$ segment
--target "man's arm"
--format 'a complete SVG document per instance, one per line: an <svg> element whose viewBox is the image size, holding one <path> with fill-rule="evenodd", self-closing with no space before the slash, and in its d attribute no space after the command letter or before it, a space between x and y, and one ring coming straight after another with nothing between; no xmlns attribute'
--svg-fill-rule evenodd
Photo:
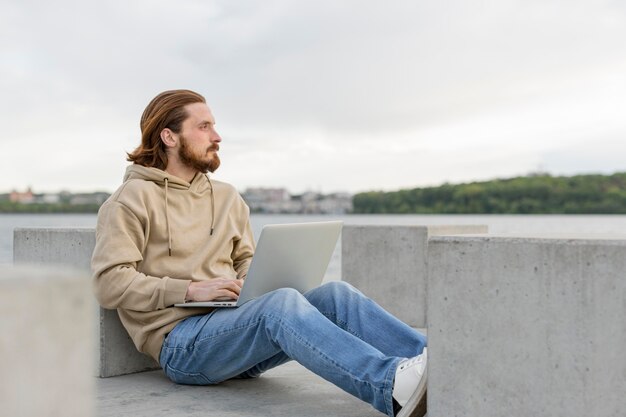
<svg viewBox="0 0 626 417"><path fill-rule="evenodd" d="M246 277L255 249L255 242L249 218L249 209L242 199L243 208L242 208L245 221L243 228L241 239L235 241L231 255L233 262L233 266L237 274L237 279L243 279Z"/></svg>
<svg viewBox="0 0 626 417"><path fill-rule="evenodd" d="M121 308L138 311L152 311L165 308L179 302L183 302L191 280L174 279L167 277L156 277L144 274L136 270L137 264L143 259L142 252L145 242L145 237L142 223L128 207L116 201L111 201L104 204L99 212L96 233L96 243L92 259L92 268L94 275L94 289L96 297L102 306L110 309Z"/></svg>

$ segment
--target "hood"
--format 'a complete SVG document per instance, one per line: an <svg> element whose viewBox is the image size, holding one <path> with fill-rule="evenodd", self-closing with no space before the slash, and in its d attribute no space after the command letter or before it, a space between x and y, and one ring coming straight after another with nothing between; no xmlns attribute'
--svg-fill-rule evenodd
<svg viewBox="0 0 626 417"><path fill-rule="evenodd" d="M124 177L124 182L135 179L139 179L153 182L165 188L165 216L168 233L168 254L172 257L172 244L169 212L168 189L175 189L188 190L191 192L200 194L210 190L211 206L211 222L210 235L213 235L215 220L215 205L213 189L211 182L207 175L200 173L196 174L190 183L182 179L157 168L150 167L146 167L137 164L133 164L127 167Z"/></svg>
<svg viewBox="0 0 626 417"><path fill-rule="evenodd" d="M207 176L201 173L197 173L190 183L178 177L157 168L143 166L136 164L131 164L126 170L123 181L125 182L134 179L140 179L153 182L163 187L167 184L168 187L172 189L180 189L189 190L193 192L200 193L210 191L211 185Z"/></svg>

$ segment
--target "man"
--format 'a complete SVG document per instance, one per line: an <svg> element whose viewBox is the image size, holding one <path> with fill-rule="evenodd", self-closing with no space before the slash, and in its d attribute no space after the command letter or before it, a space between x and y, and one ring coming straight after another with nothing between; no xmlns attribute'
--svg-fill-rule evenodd
<svg viewBox="0 0 626 417"><path fill-rule="evenodd" d="M304 294L285 288L265 294L237 308L177 308L173 304L188 301L208 301L226 297L237 299L246 276L255 247L249 220L249 209L233 186L209 178L206 174L218 169L221 138L215 130L215 120L203 97L189 89L162 92L149 103L141 118L142 144L127 158L134 163L127 168L123 184L103 205L99 211L94 254L92 260L96 296L103 307L118 310L120 318L138 350L153 357L172 381L183 384L216 384L227 379L256 377L265 371L293 359L317 374L390 416L423 416L426 408L426 338L392 316L347 283L328 283Z"/></svg>

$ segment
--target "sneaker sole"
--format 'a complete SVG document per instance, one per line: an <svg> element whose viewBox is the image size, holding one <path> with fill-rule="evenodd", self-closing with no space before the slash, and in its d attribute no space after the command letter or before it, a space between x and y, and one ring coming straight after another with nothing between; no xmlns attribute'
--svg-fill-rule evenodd
<svg viewBox="0 0 626 417"><path fill-rule="evenodd" d="M425 369L423 377L422 377L418 386L413 394L402 408L396 417L423 417L427 411L427 369Z"/></svg>

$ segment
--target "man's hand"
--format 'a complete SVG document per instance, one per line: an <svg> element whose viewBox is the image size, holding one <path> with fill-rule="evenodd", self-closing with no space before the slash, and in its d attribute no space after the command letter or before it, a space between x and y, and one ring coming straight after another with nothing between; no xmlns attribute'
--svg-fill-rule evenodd
<svg viewBox="0 0 626 417"><path fill-rule="evenodd" d="M243 280L239 279L218 278L197 282L192 282L189 286L185 298L186 301L213 301L219 299L228 299L237 300L243 285Z"/></svg>

